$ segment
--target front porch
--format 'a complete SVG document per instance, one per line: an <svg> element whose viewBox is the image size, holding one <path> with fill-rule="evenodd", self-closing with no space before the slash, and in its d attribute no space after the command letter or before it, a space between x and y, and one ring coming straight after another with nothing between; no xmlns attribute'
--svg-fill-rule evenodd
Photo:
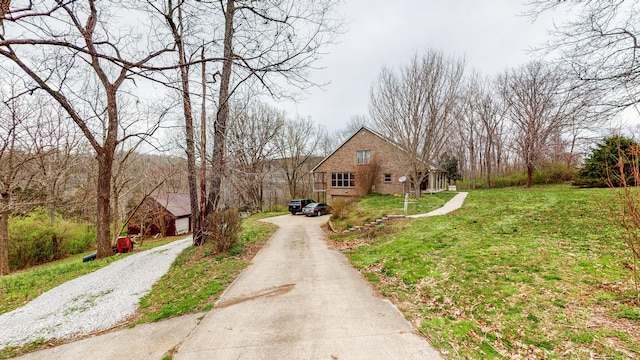
<svg viewBox="0 0 640 360"><path fill-rule="evenodd" d="M420 189L424 192L430 193L434 193L444 191L448 189L448 184L445 172L437 171L438 172L431 171L423 182L425 185L425 187Z"/></svg>
<svg viewBox="0 0 640 360"><path fill-rule="evenodd" d="M312 184L312 190L313 192L312 199L318 202L327 203L327 191L326 172L312 172L313 179Z"/></svg>
<svg viewBox="0 0 640 360"><path fill-rule="evenodd" d="M439 171L430 171L424 178L420 185L420 189L421 193L427 193L431 194L448 190L448 184L445 172ZM408 181L410 183L409 190L410 192L414 192L415 188L412 182Z"/></svg>

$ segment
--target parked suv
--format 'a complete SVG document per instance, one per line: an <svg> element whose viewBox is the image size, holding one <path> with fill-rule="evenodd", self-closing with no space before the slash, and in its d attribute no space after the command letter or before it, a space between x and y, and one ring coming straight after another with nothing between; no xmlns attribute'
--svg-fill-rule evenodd
<svg viewBox="0 0 640 360"><path fill-rule="evenodd" d="M298 213L302 212L302 210L306 205L314 202L313 200L309 199L292 199L289 204L288 209L291 214L294 215Z"/></svg>

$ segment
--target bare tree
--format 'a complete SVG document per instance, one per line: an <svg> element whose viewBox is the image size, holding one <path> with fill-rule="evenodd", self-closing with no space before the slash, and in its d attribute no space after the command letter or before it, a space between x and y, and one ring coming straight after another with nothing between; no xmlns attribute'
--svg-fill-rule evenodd
<svg viewBox="0 0 640 360"><path fill-rule="evenodd" d="M36 149L49 149L34 159L33 170L34 179L41 193L38 205L45 204L49 214L49 222L52 227L56 219L56 214L60 212L60 205L65 202L65 193L68 189L70 179L84 148L82 141L82 136L76 126L66 116L65 112L56 104L52 104L50 99L43 99L39 97L38 105L40 106L40 124L38 124L42 129L34 140L39 145L35 145ZM50 238L54 259L59 259L64 255L61 246L63 238L53 231Z"/></svg>
<svg viewBox="0 0 640 360"><path fill-rule="evenodd" d="M640 6L637 1L586 0L582 1L564 1L530 0L527 3L530 8L529 15L535 18L542 13L552 10L565 10L572 14L566 21L558 23L551 31L552 36L546 45L546 49L558 55L558 63L570 65L565 67L566 73L584 85L597 87L601 93L599 104L619 110L640 103L640 59L637 54L640 49Z"/></svg>
<svg viewBox="0 0 640 360"><path fill-rule="evenodd" d="M439 51L429 50L421 57L414 55L409 64L397 72L384 68L371 90L370 101L370 111L372 122L377 130L399 145L405 151L401 161L407 170L416 193L416 197L420 196L420 185L445 145L453 129L456 103L460 96L465 62L452 58L447 58Z"/></svg>
<svg viewBox="0 0 640 360"><path fill-rule="evenodd" d="M491 187L491 177L497 168L497 164L505 149L500 146L504 142L503 131L505 107L500 99L495 82L482 78L477 72L470 78L463 101L463 106L459 118L459 129L464 146L466 150L467 162L469 163L472 188L476 187L476 176L480 175L486 177L486 186Z"/></svg>
<svg viewBox="0 0 640 360"><path fill-rule="evenodd" d="M379 174L380 164L377 158L374 154L371 158L368 163L362 164L357 164L355 167L354 174L356 181L355 185L359 196L364 196L372 192L375 181Z"/></svg>
<svg viewBox="0 0 640 360"><path fill-rule="evenodd" d="M349 120L344 128L337 130L333 136L336 140L337 144L335 145L340 145L355 133L361 128L369 125L366 115L353 115Z"/></svg>
<svg viewBox="0 0 640 360"><path fill-rule="evenodd" d="M324 127L320 126L320 137L318 147L318 154L325 157L332 153L333 151L363 126L368 126L368 121L365 115L353 115L348 121L345 127L341 129L338 129L330 133Z"/></svg>
<svg viewBox="0 0 640 360"><path fill-rule="evenodd" d="M48 105L44 110L47 121L42 124L43 128L42 134L45 138L40 140L49 143L52 149L44 155L35 159L39 173L37 178L41 188L45 189L46 197L46 205L48 209L50 221L54 221L56 212L65 192L69 186L69 181L74 169L74 165L81 161L83 149L82 136L72 122L66 117L63 109ZM40 107L48 103L43 98Z"/></svg>
<svg viewBox="0 0 640 360"><path fill-rule="evenodd" d="M250 0L220 0L220 9L224 16L223 64L220 79L218 97L218 109L214 126L213 152L211 160L213 171L210 181L208 211L216 209L220 196L220 190L225 169L226 139L228 128L230 99L240 85L253 83L255 90L261 89L273 96L286 96L287 92L282 84L297 89L304 89L317 84L311 83L307 74L315 62L320 58L322 48L331 42L338 29L338 23L331 17L338 1L334 0L311 1L287 0L275 2L258 2Z"/></svg>
<svg viewBox="0 0 640 360"><path fill-rule="evenodd" d="M192 214L196 219L194 225L194 243L198 243L198 218L204 218L204 212L198 208L195 175L195 148L193 117L193 96L189 67L199 61L203 68L201 80L202 90L201 142L200 151L207 150L205 104L206 94L204 63L212 61L220 62L221 70L214 64L213 81L218 83L217 108L213 129L212 156L209 160L213 170L210 175L208 197L206 204L207 212L216 209L219 204L223 179L227 174L226 150L231 98L241 89L256 92L265 91L271 95L280 96L287 95L282 84L292 85L296 88L305 88L312 85L305 74L320 55L320 49L332 40L335 29L329 16L335 5L336 0L260 2L245 0L225 0L210 2L191 2L167 0L163 2L148 0L148 2L169 26L178 55L180 85L174 87L182 93L186 132L185 138L191 191ZM200 209L205 201L206 189L201 175L200 194ZM205 57L205 51L217 55ZM207 157L201 152L201 164ZM193 56L200 51L200 60ZM217 26L221 26L225 31L218 31ZM222 38L217 38L217 34L223 34ZM205 41L204 36L211 37Z"/></svg>
<svg viewBox="0 0 640 360"><path fill-rule="evenodd" d="M517 140L516 145L527 172L526 186L530 188L533 173L551 139L555 134L564 132L572 118L589 104L584 102L579 93L568 87L564 77L561 72L540 61L533 61L519 68L507 71L500 79L500 92L507 106L507 116L513 125Z"/></svg>
<svg viewBox="0 0 640 360"><path fill-rule="evenodd" d="M119 230L121 227L120 221L123 213L121 210L122 196L132 190L135 186L137 181L134 170L135 161L139 154L135 152L136 147L135 146L128 149L123 149L115 153L114 158L114 168L112 179L112 227L116 233L114 235L114 242L120 234Z"/></svg>
<svg viewBox="0 0 640 360"><path fill-rule="evenodd" d="M305 180L305 176L309 177L309 172L312 166L309 162L313 157L319 141L318 130L314 122L309 119L298 118L287 122L279 133L276 139L277 154L279 158L279 164L288 186L290 197L294 198L307 195L302 189L301 183Z"/></svg>
<svg viewBox="0 0 640 360"><path fill-rule="evenodd" d="M181 0L168 0L160 6L155 1L147 0L150 5L161 15L170 31L173 42L177 49L177 61L179 76L179 85L175 86L172 82L166 83L171 87L175 87L180 94L182 101L182 114L184 118L184 124L187 161L191 214L191 226L193 234L193 244L198 245L204 241L202 229L204 218L203 208L206 208L206 193L205 178L201 175L201 185L199 189L197 181L198 174L196 162L196 147L194 116L193 110L194 106L191 85L194 81L190 76L190 68L198 61L193 59L194 55L198 52L198 46L194 47L193 43L204 43L197 31L198 25L191 19L204 20L195 16L200 12L204 13L212 9L204 7L198 7ZM199 60L202 66L201 79L202 92L201 119L201 137L200 141L201 155L201 171L205 171L206 131L206 110L205 106L206 94L206 62L211 60L204 57L205 48L203 44L199 48L201 56Z"/></svg>
<svg viewBox="0 0 640 360"><path fill-rule="evenodd" d="M90 0L86 2L72 1L43 1L31 2L24 8L10 9L4 20L4 31L0 37L0 55L11 62L33 82L34 86L42 89L63 107L85 136L95 152L98 164L96 221L98 234L97 245L97 257L102 258L111 255L110 217L111 205L111 182L113 158L117 145L123 138L118 136L120 121L119 102L124 95L123 84L152 60L170 50L166 48L150 49L150 43L139 46L146 32L139 24L127 26L115 22L119 19L112 14L118 9L111 4ZM134 1L126 10L135 15L136 10ZM125 6L125 1L118 6Z"/></svg>
<svg viewBox="0 0 640 360"><path fill-rule="evenodd" d="M10 214L17 209L23 206L29 199L16 199L28 193L36 173L34 160L42 156L48 149L41 147L40 137L39 133L42 129L41 122L42 117L40 112L42 108L28 102L16 92L16 88L12 86L12 91L4 100L0 112L0 162L0 275L5 275L10 273L8 250L9 241L8 222Z"/></svg>
<svg viewBox="0 0 640 360"><path fill-rule="evenodd" d="M479 152L482 145L481 131L477 103L477 99L479 95L478 74L473 74L463 91L461 98L461 105L458 109L457 122L458 131L462 145L466 151L467 162L469 166L469 173L471 180L471 185L472 189L476 189L476 179L478 175Z"/></svg>
<svg viewBox="0 0 640 360"><path fill-rule="evenodd" d="M263 188L268 163L276 153L275 139L285 124L285 115L280 111L263 103L254 103L243 106L239 104L232 107L232 120L228 136L229 169L232 183L241 198L243 204L255 209L263 209Z"/></svg>

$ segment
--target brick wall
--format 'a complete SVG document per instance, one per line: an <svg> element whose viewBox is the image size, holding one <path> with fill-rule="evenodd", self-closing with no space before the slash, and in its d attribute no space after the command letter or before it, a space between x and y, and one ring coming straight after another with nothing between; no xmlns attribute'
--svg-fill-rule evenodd
<svg viewBox="0 0 640 360"><path fill-rule="evenodd" d="M379 166L379 170L373 184L374 192L386 194L402 194L403 190L403 184L398 181L401 176L405 175L401 165L400 156L400 150L389 142L381 138L367 129L363 128L348 140L318 167L314 171L314 173L326 173L327 202L330 203L337 198L355 198L358 194L356 188L333 188L331 185L331 173L338 172L356 172L356 167L364 165L358 165L356 155L357 151L368 150L371 152L371 158L378 162ZM384 174L391 174L391 183L384 183ZM355 182L359 181L356 177Z"/></svg>

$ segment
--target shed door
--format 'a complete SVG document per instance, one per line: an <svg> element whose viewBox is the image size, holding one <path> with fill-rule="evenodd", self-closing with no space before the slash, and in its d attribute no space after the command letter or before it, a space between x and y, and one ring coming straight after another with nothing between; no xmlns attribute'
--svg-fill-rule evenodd
<svg viewBox="0 0 640 360"><path fill-rule="evenodd" d="M177 218L175 221L176 233L176 235L184 234L189 232L189 217L185 217L181 218Z"/></svg>

